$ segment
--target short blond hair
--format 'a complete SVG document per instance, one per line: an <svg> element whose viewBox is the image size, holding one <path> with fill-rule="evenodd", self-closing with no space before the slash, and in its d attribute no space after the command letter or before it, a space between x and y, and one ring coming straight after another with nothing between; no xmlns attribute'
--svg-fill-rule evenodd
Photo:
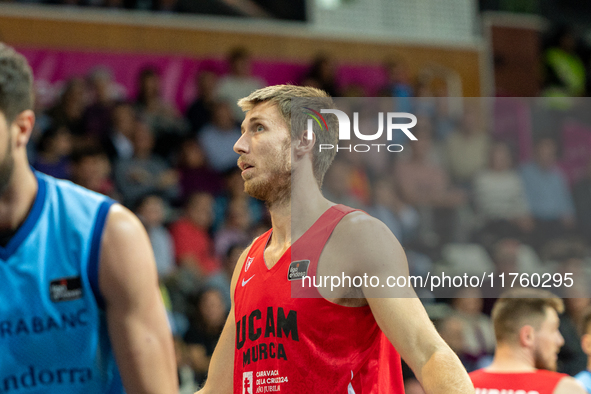
<svg viewBox="0 0 591 394"><path fill-rule="evenodd" d="M514 342L518 337L520 328L526 325L530 325L537 329L539 329L543 320L546 315L546 310L549 308L553 309L559 314L564 311L564 304L562 299L547 291L538 289L524 288L509 291L503 294L496 302L492 311L492 318L497 342Z"/></svg>
<svg viewBox="0 0 591 394"><path fill-rule="evenodd" d="M299 139L307 129L307 121L310 117L306 113L307 107L318 112L322 109L330 109L335 107L333 100L325 91L316 88L291 85L274 85L257 90L246 97L239 100L238 104L243 111L249 111L259 104L269 102L277 107L289 130L292 140ZM336 154L336 150L332 149L320 151L320 144L329 144L336 146L338 142L338 120L334 114L323 114L328 130L324 131L314 121L313 128L316 138L313 154L313 171L319 187L322 185L323 179Z"/></svg>

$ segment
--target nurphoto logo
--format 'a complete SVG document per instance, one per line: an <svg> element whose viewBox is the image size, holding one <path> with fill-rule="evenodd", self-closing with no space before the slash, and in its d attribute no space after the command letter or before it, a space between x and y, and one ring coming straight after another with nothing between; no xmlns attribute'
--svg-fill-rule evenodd
<svg viewBox="0 0 591 394"><path fill-rule="evenodd" d="M349 117L345 112L335 109L322 109L318 112L310 108L305 107L304 113L311 117L307 122L307 138L312 138L314 120L319 126L321 131L328 130L327 122L321 114L328 113L333 114L337 117L339 125L339 141L344 141L351 140L351 122ZM417 139L411 131L409 130L417 124L417 120L416 116L410 113L402 112L388 112L386 115L386 137L389 142L393 140L394 131L399 130L403 132L410 140L416 141ZM326 150L343 150L359 152L368 152L374 150L379 152L381 147L389 152L399 152L403 150L403 146L399 144L383 144L373 143L371 144L359 144L344 146L329 144L319 144L319 151ZM353 133L359 140L366 141L375 141L382 137L384 130L384 112L378 112L378 130L372 134L363 134L359 129L359 112L353 112ZM394 119L407 119L411 122L401 123L395 123Z"/></svg>

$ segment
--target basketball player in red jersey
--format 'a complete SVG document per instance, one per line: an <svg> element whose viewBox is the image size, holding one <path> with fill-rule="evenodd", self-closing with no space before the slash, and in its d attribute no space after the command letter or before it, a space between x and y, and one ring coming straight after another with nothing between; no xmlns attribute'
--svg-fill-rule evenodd
<svg viewBox="0 0 591 394"><path fill-rule="evenodd" d="M282 85L263 88L238 102L247 113L242 128L242 136L235 144L246 192L265 202L271 213L272 229L255 240L239 259L232 281L232 309L211 361L208 379L200 393L261 393L270 392L293 393L404 393L398 352L413 370L427 393L475 393L469 377L457 357L436 332L413 289L405 289L404 298L373 298L370 288L343 287L330 294L323 287L318 298L292 298L292 288L301 288L302 276L341 275L408 275L407 261L402 247L384 224L364 213L327 201L320 192L323 177L335 154L317 151L320 143L336 144L338 127L336 117L326 116L329 132L315 131L311 139L307 139L305 107L319 111L335 105L326 93L318 89ZM293 96L302 101L292 106Z"/></svg>
<svg viewBox="0 0 591 394"><path fill-rule="evenodd" d="M559 315L564 309L562 300L547 291L532 289L520 289L507 293L494 304L492 315L497 343L493 362L489 367L472 372L470 376L476 389L476 394L487 394L504 392L511 393L542 394L585 394L585 390L570 376L556 372L557 356L560 348L565 342L559 331Z"/></svg>

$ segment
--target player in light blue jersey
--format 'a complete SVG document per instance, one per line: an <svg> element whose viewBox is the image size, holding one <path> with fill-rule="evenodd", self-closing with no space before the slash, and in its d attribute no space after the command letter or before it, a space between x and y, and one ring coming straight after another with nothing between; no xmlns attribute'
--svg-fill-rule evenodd
<svg viewBox="0 0 591 394"><path fill-rule="evenodd" d="M149 240L139 220L130 212L106 197L65 181L60 181L32 170L28 163L26 148L34 123L32 84L32 73L25 59L11 48L0 43L0 393L47 394L121 394L149 393L168 394L178 393L175 359L172 339L159 291L155 264Z"/></svg>
<svg viewBox="0 0 591 394"><path fill-rule="evenodd" d="M586 353L588 357L587 366L587 370L581 372L576 375L575 378L586 390L587 392L591 394L591 308L586 310L586 312L583 316L582 323L582 333L581 342L582 350Z"/></svg>

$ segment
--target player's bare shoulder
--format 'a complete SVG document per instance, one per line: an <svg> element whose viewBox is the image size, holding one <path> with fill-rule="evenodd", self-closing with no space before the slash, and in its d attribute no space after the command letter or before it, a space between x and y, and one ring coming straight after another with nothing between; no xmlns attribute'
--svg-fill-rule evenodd
<svg viewBox="0 0 591 394"><path fill-rule="evenodd" d="M333 235L339 238L351 237L355 237L359 239L371 239L376 236L394 236L383 222L372 216L362 211L354 211L344 216L335 228Z"/></svg>
<svg viewBox="0 0 591 394"><path fill-rule="evenodd" d="M116 203L111 206L109 210L105 231L116 233L113 235L122 235L130 231L136 230L143 227L136 215L122 205Z"/></svg>
<svg viewBox="0 0 591 394"><path fill-rule="evenodd" d="M586 390L572 377L568 376L560 380L555 389L553 394L585 394Z"/></svg>
<svg viewBox="0 0 591 394"><path fill-rule="evenodd" d="M382 264L383 256L387 255L392 256L403 253L402 248L394 235L384 223L368 214L360 211L355 211L345 216L335 228L327 246L329 250L339 256L343 268L351 267L354 272L363 273L372 270L371 266Z"/></svg>
<svg viewBox="0 0 591 394"><path fill-rule="evenodd" d="M379 220L363 212L357 211L348 214L339 222L325 246L320 257L317 274L323 278L334 276L365 277L378 276L383 284L388 276L408 275L408 266L404 252L399 242L386 225ZM355 297L364 297L365 290L361 288L340 287L336 290L318 289L325 298L333 299Z"/></svg>

